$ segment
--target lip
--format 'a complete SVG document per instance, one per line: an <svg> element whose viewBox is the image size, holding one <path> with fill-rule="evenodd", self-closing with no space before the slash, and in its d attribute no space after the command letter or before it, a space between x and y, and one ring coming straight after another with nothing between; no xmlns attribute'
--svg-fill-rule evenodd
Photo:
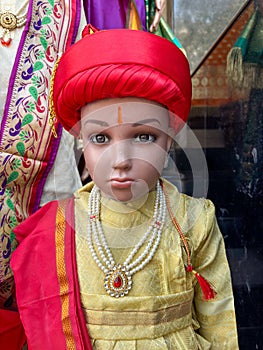
<svg viewBox="0 0 263 350"><path fill-rule="evenodd" d="M131 187L132 183L134 183L134 180L130 178L112 178L110 181L112 187L122 189Z"/></svg>

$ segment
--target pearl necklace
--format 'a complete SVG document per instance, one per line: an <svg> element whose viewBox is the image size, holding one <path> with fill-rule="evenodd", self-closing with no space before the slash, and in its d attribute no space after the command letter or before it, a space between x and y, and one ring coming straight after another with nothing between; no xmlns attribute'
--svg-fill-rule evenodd
<svg viewBox="0 0 263 350"><path fill-rule="evenodd" d="M0 9L0 40L2 45L5 46L10 46L10 45L12 41L13 33L11 35L10 31L14 31L17 28L19 28L25 25L27 18L27 14L28 0L26 0L22 6L15 13L10 10ZM23 14L19 14L23 11L24 11Z"/></svg>
<svg viewBox="0 0 263 350"><path fill-rule="evenodd" d="M164 194L159 182L158 181L156 191L156 197L153 216L151 223L148 229L141 239L130 253L126 259L122 264L116 264L107 243L100 220L100 207L101 193L98 187L95 184L91 191L89 199L88 220L88 244L92 257L97 265L105 273L104 286L106 291L110 296L118 298L127 295L132 286L132 275L141 270L151 261L159 245L162 231L165 220L166 210L166 203ZM132 260L144 243L145 243L146 245L144 250L132 263Z"/></svg>

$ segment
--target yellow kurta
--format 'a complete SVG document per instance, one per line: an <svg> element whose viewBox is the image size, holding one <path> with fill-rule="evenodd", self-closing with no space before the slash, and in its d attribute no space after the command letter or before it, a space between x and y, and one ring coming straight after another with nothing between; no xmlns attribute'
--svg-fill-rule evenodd
<svg viewBox="0 0 263 350"><path fill-rule="evenodd" d="M82 305L88 329L94 349L113 350L139 350L172 349L185 350L203 349L238 350L236 324L230 274L226 257L223 239L216 222L213 204L209 200L193 198L179 193L173 185L164 180L173 211L187 239L191 252L192 264L197 271L210 281L217 293L216 298L207 302L203 299L201 290L193 274L185 271L186 254L179 236L167 212L165 224L160 244L151 262L140 271L134 274L132 288L127 296L117 299L109 296L104 288L104 274L94 262L87 244L88 197L93 184L89 184L78 191L75 196L76 242L78 274L80 286ZM140 201L125 204L102 197L101 218L106 238L117 263L122 263L147 229L152 219L156 191L152 191L144 204Z"/></svg>

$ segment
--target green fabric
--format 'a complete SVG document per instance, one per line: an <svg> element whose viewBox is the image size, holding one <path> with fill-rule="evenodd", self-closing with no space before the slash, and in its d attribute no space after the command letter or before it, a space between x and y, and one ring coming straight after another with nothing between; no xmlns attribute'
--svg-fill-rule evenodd
<svg viewBox="0 0 263 350"><path fill-rule="evenodd" d="M164 19L163 17L162 17L159 24L159 27L163 37L171 41L179 48L183 50L183 47L176 36L175 35L172 30Z"/></svg>
<svg viewBox="0 0 263 350"><path fill-rule="evenodd" d="M234 45L234 49L236 47L241 49L242 56L244 57L245 53L246 54L249 41L255 26L255 25L257 14L258 13L254 12L249 20L247 24L243 30L241 34L237 40Z"/></svg>
<svg viewBox="0 0 263 350"><path fill-rule="evenodd" d="M257 11L256 16L256 18L253 32L252 32L244 58L244 62L256 63L260 65L262 68L263 64L263 18L260 12Z"/></svg>
<svg viewBox="0 0 263 350"><path fill-rule="evenodd" d="M153 0L145 0L146 16L146 27L148 31L149 31L151 24L155 14L155 1Z"/></svg>
<svg viewBox="0 0 263 350"><path fill-rule="evenodd" d="M240 87L251 88L263 88L262 78L263 56L263 18L261 13L257 8L248 21L236 42L230 51L227 57L227 74L229 83Z"/></svg>
<svg viewBox="0 0 263 350"><path fill-rule="evenodd" d="M243 62L256 63L262 66L263 62L263 19L261 14L257 9L252 15L249 20L247 24L243 30L240 36L235 43L233 48L239 48L241 51Z"/></svg>
<svg viewBox="0 0 263 350"><path fill-rule="evenodd" d="M146 18L146 27L149 32L150 25L149 14L149 0L145 0L145 4Z"/></svg>

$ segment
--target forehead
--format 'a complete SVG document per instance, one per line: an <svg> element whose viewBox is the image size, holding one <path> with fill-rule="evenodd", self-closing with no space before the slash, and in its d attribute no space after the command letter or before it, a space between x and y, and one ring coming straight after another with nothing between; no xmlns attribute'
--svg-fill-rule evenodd
<svg viewBox="0 0 263 350"><path fill-rule="evenodd" d="M129 98L120 98L106 99L93 102L81 108L81 124L84 125L87 123L94 121L100 122L99 124L106 127L118 124L133 123L143 123L144 120L148 124L157 124L163 128L167 127L169 123L169 116L168 111L166 108L159 104L145 99L128 97Z"/></svg>

